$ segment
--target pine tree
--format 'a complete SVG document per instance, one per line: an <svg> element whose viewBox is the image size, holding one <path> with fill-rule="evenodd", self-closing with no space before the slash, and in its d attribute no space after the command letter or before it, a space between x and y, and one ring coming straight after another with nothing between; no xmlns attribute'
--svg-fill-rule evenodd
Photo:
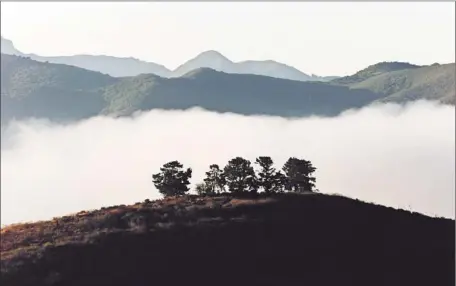
<svg viewBox="0 0 456 286"><path fill-rule="evenodd" d="M249 192L256 193L257 191L257 186L256 182L255 173L250 161L245 159L241 157L237 157L230 160L224 169L224 177L227 185L230 192L235 193Z"/></svg>
<svg viewBox="0 0 456 286"><path fill-rule="evenodd" d="M283 191L284 186L285 182L285 177L281 172L276 170L273 166L273 161L271 157L265 156L261 156L256 159L256 164L259 165L260 169L258 173L257 180L258 186L264 190L267 194L280 192Z"/></svg>
<svg viewBox="0 0 456 286"><path fill-rule="evenodd" d="M312 192L314 190L316 179L312 175L316 170L316 168L312 166L311 162L303 159L298 159L294 157L290 157L285 164L282 169L287 177L286 188L287 190L295 192L304 192L308 191Z"/></svg>
<svg viewBox="0 0 456 286"><path fill-rule="evenodd" d="M205 186L209 189L209 193L221 193L224 191L225 187L225 181L223 169L222 171L217 164L213 164L209 166L210 170L206 173L206 177L204 180Z"/></svg>
<svg viewBox="0 0 456 286"><path fill-rule="evenodd" d="M190 184L189 180L192 175L192 169L183 170L183 165L177 161L172 161L163 165L159 173L152 175L153 182L155 186L159 191L159 192L165 196L176 196L183 195L189 191L188 185Z"/></svg>

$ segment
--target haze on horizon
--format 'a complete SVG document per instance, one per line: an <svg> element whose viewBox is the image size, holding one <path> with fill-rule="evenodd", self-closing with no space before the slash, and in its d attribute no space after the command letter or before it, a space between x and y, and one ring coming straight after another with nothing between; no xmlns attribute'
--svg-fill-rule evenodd
<svg viewBox="0 0 456 286"><path fill-rule="evenodd" d="M45 56L56 56L82 54L100 54L122 57L132 57L164 65L171 70L205 50L217 50L233 61L254 60L273 60L293 66L308 74L315 74L323 76L352 74L372 64L384 61L402 61L422 65L455 62L455 4L450 2L444 3L423 2L395 3L391 2L375 3L350 3L268 2L246 3L239 2L185 3L142 2L138 3L115 2L110 3L26 3L1 2L1 34L12 41L20 51Z"/></svg>

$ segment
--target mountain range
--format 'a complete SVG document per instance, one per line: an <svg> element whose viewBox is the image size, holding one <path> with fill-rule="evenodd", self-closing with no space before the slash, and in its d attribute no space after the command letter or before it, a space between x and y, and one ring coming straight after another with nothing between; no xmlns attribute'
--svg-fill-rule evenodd
<svg viewBox="0 0 456 286"><path fill-rule="evenodd" d="M62 57L43 57L32 54L25 54L16 49L12 42L2 37L1 46L1 118L4 123L14 118L44 117L54 120L76 120L98 115L127 116L137 111L145 111L153 109L185 109L196 107L218 112L230 112L247 115L260 114L290 117L317 116L335 116L348 109L359 108L377 102L390 102L401 103L421 99L434 100L448 104L455 104L455 63L422 66L401 62L383 62L372 65L350 76L327 78L307 75L292 67L272 61L249 61L234 63L216 51L206 51L172 71L161 65L143 62L132 58L118 58L106 56L91 56L85 55Z"/></svg>
<svg viewBox="0 0 456 286"><path fill-rule="evenodd" d="M83 55L46 57L33 54L26 54L16 49L12 41L5 38L1 37L1 53L11 55L24 56L37 61L70 65L106 74L115 77L136 76L142 74L153 74L167 78L179 77L190 71L200 68L209 68L227 73L242 74L254 74L301 81L328 81L337 77L329 76L325 77L314 75L308 75L291 66L271 60L263 61L253 61L233 62L217 51L207 51L184 63L174 70L171 70L162 65L150 62L143 61L133 58L124 58L101 55Z"/></svg>
<svg viewBox="0 0 456 286"><path fill-rule="evenodd" d="M436 65L419 67L400 63L379 63L357 73L366 75L362 77L354 75L329 82L303 82L249 74L232 74L218 71L208 68L199 68L186 73L182 77L166 78L151 74L143 74L132 77L116 77L68 65L39 62L26 57L1 54L1 118L3 123L15 118L19 119L33 117L47 118L58 121L83 119L101 114L115 116L128 116L137 111L145 111L155 109L186 109L198 107L217 112L229 112L248 115L262 114L288 117L319 116L336 116L347 109L360 108L376 102L394 102L401 103L421 99L435 100L450 104L455 104L455 64Z"/></svg>

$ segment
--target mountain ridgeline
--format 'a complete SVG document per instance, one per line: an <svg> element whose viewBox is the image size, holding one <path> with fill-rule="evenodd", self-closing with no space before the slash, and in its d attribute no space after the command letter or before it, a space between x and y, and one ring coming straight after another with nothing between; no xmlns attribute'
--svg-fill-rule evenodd
<svg viewBox="0 0 456 286"><path fill-rule="evenodd" d="M29 117L46 118L57 120L66 120L87 118L98 114L106 103L99 94L99 89L116 82L115 78L100 73L64 65L58 65L38 62L26 58L15 56L1 55L1 119L7 121L12 118L20 119Z"/></svg>
<svg viewBox="0 0 456 286"><path fill-rule="evenodd" d="M342 84L353 84L361 82L369 78L385 73L395 71L418 68L421 66L414 65L409 63L397 62L384 62L371 65L364 69L358 72L353 75L334 79L332 82Z"/></svg>
<svg viewBox="0 0 456 286"><path fill-rule="evenodd" d="M136 76L142 74L153 74L166 78L179 77L195 69L202 68L209 68L227 73L244 74L254 74L301 81L328 81L337 77L331 76L323 77L325 76L309 75L304 73L293 67L272 60L260 61L253 61L233 62L218 52L214 51L209 51L203 52L181 65L176 70L171 70L162 65L156 63L143 61L133 58L124 58L101 55L83 55L46 57L33 54L26 54L16 49L12 41L1 37L1 52L5 54L15 55L28 57L37 61L61 64L66 64L90 70L96 71L116 77Z"/></svg>
<svg viewBox="0 0 456 286"><path fill-rule="evenodd" d="M427 99L454 104L455 92L455 65L451 64L420 67L397 63L383 63L374 71L361 71L358 76L337 79L331 82L301 81L290 80L252 74L241 74L220 72L209 68L200 68L187 72L180 77L170 78L161 77L153 74L145 74L129 77L116 77L68 65L39 62L26 57L1 54L1 118L4 123L14 118L19 119L35 117L60 121L84 119L101 114L113 116L127 116L136 111L146 111L156 109L172 109L183 110L195 107L200 107L210 111L234 113L248 115L271 115L287 117L320 116L336 116L347 109L360 108L376 102L404 102L421 99Z"/></svg>

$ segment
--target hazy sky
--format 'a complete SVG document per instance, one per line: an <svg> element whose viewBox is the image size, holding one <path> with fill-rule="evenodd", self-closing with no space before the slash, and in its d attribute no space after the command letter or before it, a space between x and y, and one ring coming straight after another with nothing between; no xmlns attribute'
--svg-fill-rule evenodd
<svg viewBox="0 0 456 286"><path fill-rule="evenodd" d="M172 69L205 50L218 50L233 61L273 59L296 67L304 72L322 75L347 75L379 61L406 61L418 64L446 63L455 61L455 3L305 3L269 3L265 2L251 3L118 3L7 3L1 2L1 32L4 37L11 39L22 52L43 55L103 54L115 56L133 57L162 64Z"/></svg>
<svg viewBox="0 0 456 286"><path fill-rule="evenodd" d="M4 224L26 220L46 219L70 213L107 206L132 203L160 197L151 181L151 176L165 163L176 159L194 170L192 184L200 182L211 163L224 166L228 160L236 156L242 156L253 161L258 156L270 155L279 169L290 156L308 159L316 166L317 187L323 193L338 193L370 202L453 218L455 214L455 110L453 106L438 106L434 104L419 102L404 108L394 105L370 107L333 118L306 118L293 120L276 117L245 116L198 111L151 111L133 118L110 118L98 117L65 126L33 121L20 123L9 146L1 151L1 217Z"/></svg>

